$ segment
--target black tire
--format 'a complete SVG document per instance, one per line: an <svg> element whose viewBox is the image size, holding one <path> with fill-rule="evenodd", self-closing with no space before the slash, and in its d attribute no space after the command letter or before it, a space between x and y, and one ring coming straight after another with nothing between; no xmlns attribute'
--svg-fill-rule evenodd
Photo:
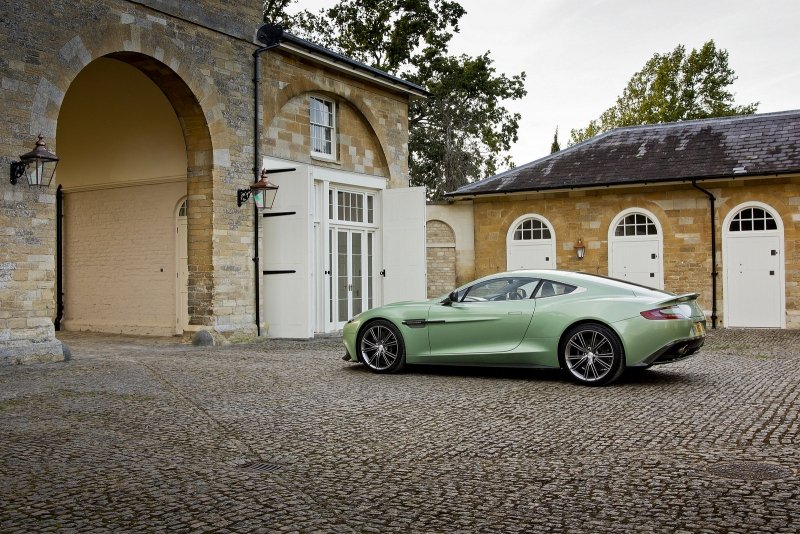
<svg viewBox="0 0 800 534"><path fill-rule="evenodd" d="M574 326L567 331L563 337L559 352L559 360L562 368L573 381L587 386L600 386L610 384L617 380L625 370L625 359L623 347L618 337L609 327L596 323L587 323Z"/></svg>
<svg viewBox="0 0 800 534"><path fill-rule="evenodd" d="M402 336L399 331L391 322L384 320L376 320L365 325L358 334L356 344L359 360L372 371L378 373L394 373L403 369L405 365L405 346Z"/></svg>

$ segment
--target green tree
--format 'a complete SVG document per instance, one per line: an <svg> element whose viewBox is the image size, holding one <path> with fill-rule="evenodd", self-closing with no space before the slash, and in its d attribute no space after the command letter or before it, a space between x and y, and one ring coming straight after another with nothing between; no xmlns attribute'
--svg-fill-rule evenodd
<svg viewBox="0 0 800 534"><path fill-rule="evenodd" d="M757 110L758 102L742 106L735 105L730 87L737 78L728 63L728 52L723 49L717 49L713 40L708 40L700 50L693 49L687 54L684 45L679 45L671 52L664 54L655 54L629 81L621 96L617 98L615 105L603 112L599 118L591 121L585 129L572 129L570 144L575 144L617 127L746 114L752 114Z"/></svg>
<svg viewBox="0 0 800 534"><path fill-rule="evenodd" d="M409 143L411 184L426 186L429 199L440 199L445 193L476 179L496 173L499 164L511 165L510 158L504 154L516 140L520 115L507 112L502 101L521 98L527 93L524 87L525 73L510 77L497 73L488 52L476 57L450 55L448 45L465 11L458 2L443 0L340 0L335 6L316 13L305 11L283 18L292 33L379 69L426 87L431 94L426 100L413 100L409 107ZM282 12L292 0L275 0L274 4L283 2ZM273 20L280 17L273 12Z"/></svg>
<svg viewBox="0 0 800 534"><path fill-rule="evenodd" d="M557 152L561 150L559 141L558 140L558 127L557 125L554 135L553 141L551 145L551 154Z"/></svg>
<svg viewBox="0 0 800 534"><path fill-rule="evenodd" d="M294 20L293 16L287 13L287 8L297 0L264 0L263 5L263 20L270 23L280 25L284 27L288 27L292 26Z"/></svg>

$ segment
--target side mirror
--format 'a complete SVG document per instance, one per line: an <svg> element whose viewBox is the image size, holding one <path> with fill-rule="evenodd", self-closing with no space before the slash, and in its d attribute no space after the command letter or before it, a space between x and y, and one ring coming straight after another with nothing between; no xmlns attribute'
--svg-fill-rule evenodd
<svg viewBox="0 0 800 534"><path fill-rule="evenodd" d="M456 291L453 291L448 295L448 299L450 303L454 302L458 302L458 295Z"/></svg>

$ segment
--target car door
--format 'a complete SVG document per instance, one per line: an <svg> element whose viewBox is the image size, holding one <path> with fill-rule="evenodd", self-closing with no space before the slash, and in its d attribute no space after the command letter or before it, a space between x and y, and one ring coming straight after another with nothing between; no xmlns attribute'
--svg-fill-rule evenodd
<svg viewBox="0 0 800 534"><path fill-rule="evenodd" d="M534 313L535 302L531 297L539 281L529 277L504 277L479 282L459 292L457 302L441 304L431 307L428 320L429 343L432 357L441 357L443 361L461 362L458 356L489 354L500 354L511 351L519 345L526 332ZM497 363L509 363L498 358Z"/></svg>

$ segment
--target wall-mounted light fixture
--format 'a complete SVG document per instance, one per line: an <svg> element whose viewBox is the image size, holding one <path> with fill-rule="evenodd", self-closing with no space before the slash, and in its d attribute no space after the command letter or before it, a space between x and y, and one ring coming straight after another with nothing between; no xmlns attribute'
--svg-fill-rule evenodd
<svg viewBox="0 0 800 534"><path fill-rule="evenodd" d="M584 257L586 248L582 240L582 239L579 238L577 242L575 243L574 248L575 246L576 255L579 260L582 260Z"/></svg>
<svg viewBox="0 0 800 534"><path fill-rule="evenodd" d="M262 169L260 179L254 183L247 189L237 189L237 205L240 206L252 197L257 208L260 209L271 209L273 205L279 186L271 183L268 178L267 169Z"/></svg>
<svg viewBox="0 0 800 534"><path fill-rule="evenodd" d="M48 187L52 181L59 159L56 155L48 150L41 134L40 134L33 150L20 156L20 162L11 162L10 173L10 184L16 184L18 180L23 174L27 174L27 179L29 186Z"/></svg>

